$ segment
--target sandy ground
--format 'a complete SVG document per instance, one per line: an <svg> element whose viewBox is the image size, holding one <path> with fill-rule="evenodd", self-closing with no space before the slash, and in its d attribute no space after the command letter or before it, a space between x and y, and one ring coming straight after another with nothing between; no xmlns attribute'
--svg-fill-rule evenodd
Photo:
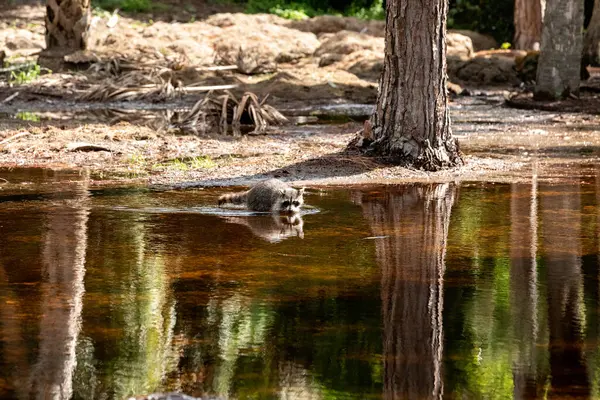
<svg viewBox="0 0 600 400"><path fill-rule="evenodd" d="M452 181L456 180L513 181L530 178L534 172L546 179L563 178L569 175L568 164L595 166L600 158L600 117L582 114L520 111L504 107L498 98L495 102L466 98L452 104L454 132L458 137L467 162L464 167L433 173L391 166L346 150L347 145L361 127L360 122L326 125L286 126L259 136L183 135L158 132L152 128L121 122L111 126L104 124L79 124L70 120L62 122L21 124L0 133L0 165L5 167L40 166L51 168L87 168L97 185L125 182L177 187L196 186L245 185L272 175L302 184L323 185L378 183L394 183L410 181Z"/></svg>

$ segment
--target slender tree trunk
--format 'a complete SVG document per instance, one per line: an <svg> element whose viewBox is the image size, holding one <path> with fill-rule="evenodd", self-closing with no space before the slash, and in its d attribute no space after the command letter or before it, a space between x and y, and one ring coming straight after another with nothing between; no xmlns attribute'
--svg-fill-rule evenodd
<svg viewBox="0 0 600 400"><path fill-rule="evenodd" d="M542 28L543 14L545 6L545 0L515 0L514 19L515 32L514 41L514 46L517 49L532 50L539 50L542 36Z"/></svg>
<svg viewBox="0 0 600 400"><path fill-rule="evenodd" d="M566 97L572 94L579 94L582 45L583 9L583 1L577 0L548 0L544 20L542 35L541 51L538 64L535 93L536 98L542 100L553 100Z"/></svg>
<svg viewBox="0 0 600 400"><path fill-rule="evenodd" d="M46 51L55 55L63 55L87 48L88 29L91 21L90 0L47 0L45 24L46 26Z"/></svg>
<svg viewBox="0 0 600 400"><path fill-rule="evenodd" d="M600 66L600 0L595 0L594 2L593 13L584 38L583 51L584 64L587 65Z"/></svg>
<svg viewBox="0 0 600 400"><path fill-rule="evenodd" d="M456 195L456 187L449 184L423 186L411 186L398 190L390 191L373 198L367 194L362 200L364 214L374 234L381 238L376 240L377 261L381 270L381 295L383 307L384 399L434 399L443 397L443 277L445 269L446 244L451 211Z"/></svg>
<svg viewBox="0 0 600 400"><path fill-rule="evenodd" d="M447 104L446 79L446 34L447 0L404 1L400 0L387 0L386 42L384 66L380 82L377 106L370 123L374 141L371 147L375 154L391 157L397 163L433 171L462 164L458 143L452 135Z"/></svg>

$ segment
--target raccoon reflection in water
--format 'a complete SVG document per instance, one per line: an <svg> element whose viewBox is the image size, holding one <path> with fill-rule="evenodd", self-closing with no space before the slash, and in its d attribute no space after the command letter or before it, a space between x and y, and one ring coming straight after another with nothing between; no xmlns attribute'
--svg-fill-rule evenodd
<svg viewBox="0 0 600 400"><path fill-rule="evenodd" d="M254 235L271 243L276 243L291 237L297 237L304 238L303 225L304 223L302 217L298 214L279 216L281 215L273 214L269 216L254 216L232 217L223 217L226 222L243 225L249 228Z"/></svg>

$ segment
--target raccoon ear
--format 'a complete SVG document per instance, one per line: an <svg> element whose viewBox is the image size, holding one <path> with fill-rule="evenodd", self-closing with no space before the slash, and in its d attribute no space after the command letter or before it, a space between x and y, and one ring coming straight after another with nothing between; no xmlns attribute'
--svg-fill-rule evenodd
<svg viewBox="0 0 600 400"><path fill-rule="evenodd" d="M303 196L304 192L306 188L305 187L301 187L303 188L298 189L298 194L299 196Z"/></svg>
<svg viewBox="0 0 600 400"><path fill-rule="evenodd" d="M279 191L280 197L284 198L286 194L285 190L281 189Z"/></svg>

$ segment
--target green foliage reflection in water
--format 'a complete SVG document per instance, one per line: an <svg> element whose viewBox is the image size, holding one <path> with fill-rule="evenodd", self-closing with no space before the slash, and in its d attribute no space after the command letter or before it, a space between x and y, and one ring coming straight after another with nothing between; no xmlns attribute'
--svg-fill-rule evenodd
<svg viewBox="0 0 600 400"><path fill-rule="evenodd" d="M490 195L490 190L479 187L461 188L460 200L453 210L449 240L449 258L453 254L452 249L460 250L459 257L448 263L446 274L451 282L456 275L469 280L459 287L450 286L445 289L444 329L446 348L445 364L448 392L460 397L509 399L513 397L512 366L511 351L507 351L511 343L510 295L510 260L508 256L509 229L498 228L505 220L503 216L510 212L506 201L499 202L497 198L504 196L500 189L496 190L496 198ZM490 227L495 227L493 231L489 231Z"/></svg>
<svg viewBox="0 0 600 400"><path fill-rule="evenodd" d="M85 376L96 373L97 388L100 393L111 393L114 398L126 398L133 395L152 392L161 384L167 373L177 368L177 348L173 347L173 330L176 319L175 310L163 259L146 248L145 228L143 220L130 215L128 224L117 223L108 230L101 227L103 221L91 221L90 225L100 224L98 233L104 236L100 248L90 244L88 251L95 254L88 267L88 293L95 299L102 299L108 303L88 301L86 309L91 318L106 322L106 331L103 336L95 337L94 342L104 343L103 351L108 353L94 355L100 359L108 358L102 363L85 362L80 366L88 372L79 370L79 374ZM110 297L106 299L103 295L107 287L110 291ZM114 284L108 287L103 283L106 278ZM78 392L86 392L87 387L74 388ZM79 349L80 354L89 354L90 350ZM79 345L83 346L88 341L80 340Z"/></svg>
<svg viewBox="0 0 600 400"><path fill-rule="evenodd" d="M378 300L366 301L353 295L355 285L363 286L376 271L370 244L360 239L369 233L353 215L337 211L338 221L345 229L319 231L318 227L328 225L314 220L312 237L304 238L312 245L300 249L292 239L274 246L252 237L251 232L203 215L197 224L176 213L168 218L134 213L92 214L89 223L90 241L86 281L87 295L84 310L84 327L77 350L80 357L75 378L77 399L102 396L121 397L160 390L199 389L186 377L201 374L203 390L220 395L242 398L277 398L281 390L300 390L324 398L365 398L381 392L380 305ZM193 289L189 297L184 287L172 289L173 282L169 276L179 268L183 274L201 272L200 278L178 280ZM129 207L145 207L152 201L143 193L127 203ZM176 231L177 241L164 248L155 240L165 234L173 237ZM324 201L331 210L348 207L337 199ZM225 263L220 273L215 271L211 261L221 257ZM231 241L228 254L224 255L219 243ZM187 314L191 303L194 310L194 318ZM211 230L197 229L209 223ZM331 253L332 244L340 251ZM274 255L273 250L289 256Z"/></svg>

